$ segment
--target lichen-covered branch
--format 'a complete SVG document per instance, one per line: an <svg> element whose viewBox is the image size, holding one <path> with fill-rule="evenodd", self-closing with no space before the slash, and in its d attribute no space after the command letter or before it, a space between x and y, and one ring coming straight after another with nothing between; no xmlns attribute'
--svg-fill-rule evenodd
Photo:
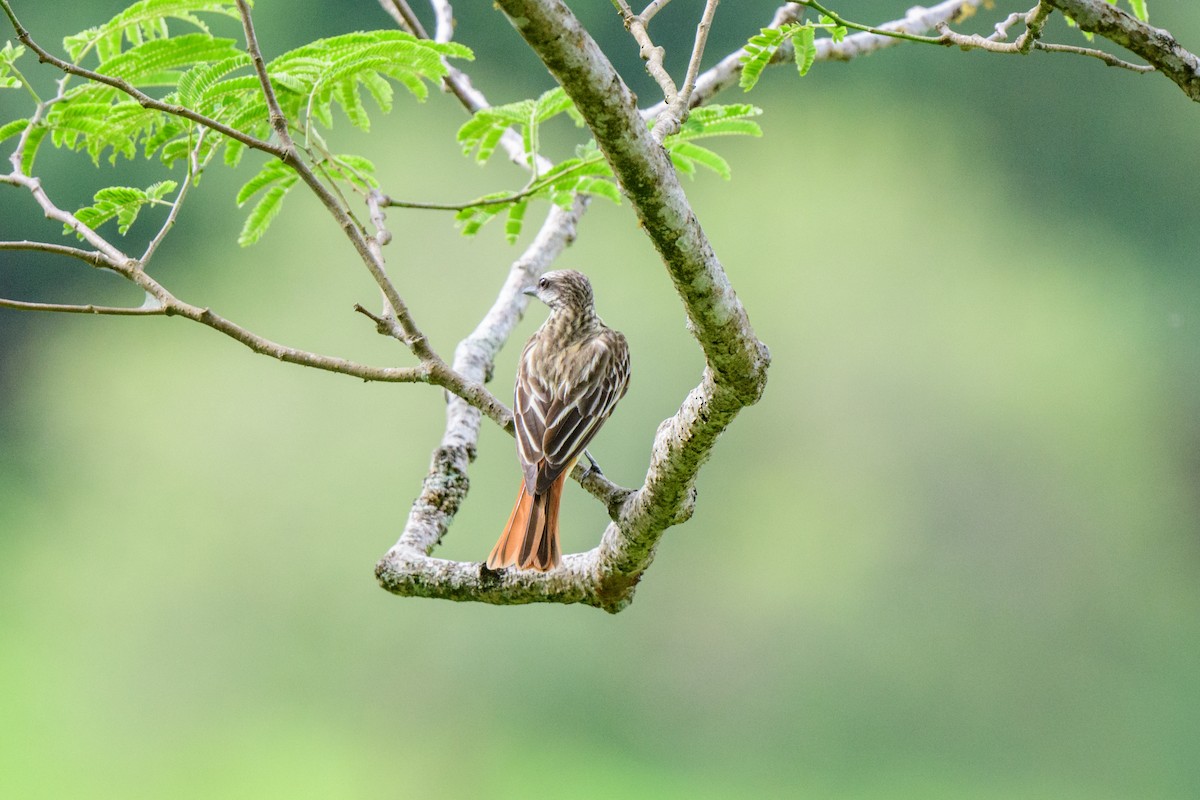
<svg viewBox="0 0 1200 800"><path fill-rule="evenodd" d="M1117 7L1101 0L1044 0L1070 17L1081 29L1102 37L1128 50L1144 59L1177 84L1190 99L1200 102L1200 57L1184 48L1170 33L1141 21Z"/></svg>
<svg viewBox="0 0 1200 800"><path fill-rule="evenodd" d="M708 363L703 382L691 392L676 415L659 426L644 486L635 492L613 491L607 504L614 519L597 547L587 553L566 556L562 568L544 574L511 570L492 572L479 563L451 562L427 557L443 531L431 527L423 538L401 539L376 568L381 585L397 594L510 604L540 601L586 603L615 613L630 603L638 580L650 563L662 532L692 515L696 472L711 452L717 438L743 407L756 401L763 391L769 360L687 200L669 158L644 125L633 96L599 48L566 6L555 0L500 0L498 5L562 85L589 126L672 277ZM441 470L436 456L426 489L409 519L439 518L440 505L466 489L455 470Z"/></svg>

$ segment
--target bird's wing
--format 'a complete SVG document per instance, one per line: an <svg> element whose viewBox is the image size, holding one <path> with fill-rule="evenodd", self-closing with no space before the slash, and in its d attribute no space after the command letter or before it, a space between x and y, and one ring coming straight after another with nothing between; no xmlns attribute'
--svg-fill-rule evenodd
<svg viewBox="0 0 1200 800"><path fill-rule="evenodd" d="M606 328L601 334L581 348L577 362L579 368L553 394L539 420L543 427L540 451L544 460L536 475L535 492L544 492L563 471L569 468L582 453L628 388L629 372L629 359L626 339L619 333Z"/></svg>
<svg viewBox="0 0 1200 800"><path fill-rule="evenodd" d="M533 339L522 353L515 386L514 420L518 455L527 488L532 492L538 483L538 474L544 458L543 443L546 426L546 412L552 401L554 389L535 371L526 368L526 356Z"/></svg>

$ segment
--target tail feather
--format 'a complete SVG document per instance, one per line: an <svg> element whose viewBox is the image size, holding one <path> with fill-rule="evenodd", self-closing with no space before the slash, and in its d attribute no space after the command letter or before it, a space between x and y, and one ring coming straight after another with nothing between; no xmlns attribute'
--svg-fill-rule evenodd
<svg viewBox="0 0 1200 800"><path fill-rule="evenodd" d="M561 561L561 554L558 536L558 511L566 476L565 472L541 495L530 494L522 480L517 499L504 530L488 558L487 567L493 570L511 566L521 569L534 569L540 571L547 571L558 566Z"/></svg>

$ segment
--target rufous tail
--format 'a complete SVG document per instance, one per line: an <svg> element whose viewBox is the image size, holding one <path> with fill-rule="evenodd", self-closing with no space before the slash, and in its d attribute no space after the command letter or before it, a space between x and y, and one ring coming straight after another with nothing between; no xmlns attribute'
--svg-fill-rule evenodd
<svg viewBox="0 0 1200 800"><path fill-rule="evenodd" d="M517 498L503 533L492 550L487 561L487 568L494 570L514 566L520 569L532 569L545 572L556 567L561 563L558 523L560 501L567 476L565 470L542 495L535 495L527 491L523 478Z"/></svg>

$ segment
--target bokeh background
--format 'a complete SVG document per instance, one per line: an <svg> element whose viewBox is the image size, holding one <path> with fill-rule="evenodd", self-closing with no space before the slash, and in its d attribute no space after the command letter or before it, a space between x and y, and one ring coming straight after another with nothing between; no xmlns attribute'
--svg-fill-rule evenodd
<svg viewBox="0 0 1200 800"><path fill-rule="evenodd" d="M1200 797L1200 228L1197 224L1200 128L1195 106L1169 81L1070 56L1007 57L905 46L847 64L818 64L803 81L788 67L771 71L750 99L764 108L764 139L715 143L735 169L732 183L704 174L689 185L697 210L774 360L765 398L735 421L701 476L696 517L668 533L632 607L615 617L584 607L501 607L393 598L375 585L373 565L395 540L441 432L441 393L428 387L375 385L274 362L184 320L0 314L0 796L15 798L497 797L1186 798ZM329 218L297 191L260 245L239 251L233 195L255 157L240 171L210 169L153 269L172 290L280 342L381 364L411 363L350 307L377 294ZM630 486L641 481L653 432L698 378L701 362L665 273L627 208L595 202L563 264L591 274L605 319L631 338L633 388L593 448L609 475ZM392 212L394 276L436 348L447 355L481 315L518 248L505 245L497 228L465 241L444 214ZM364 138L340 119L335 146L374 158L393 197L450 202L522 183L511 165L475 166L453 142L463 112L441 94L420 105L405 99ZM439 555L480 560L502 527L518 477L511 439L487 426L472 474L472 493ZM495 103L520 99L552 85L497 12L485 4L459 4L459 37L478 51L470 73ZM122 282L55 259L3 256L0 296L67 302L140 303ZM390 24L376 4L259 3L258 24L268 57L315 37ZM83 205L98 186L160 179L153 162L117 170L45 148L39 170L62 205ZM44 43L109 18L121 5L14 4ZM655 95L609 3L579 8L644 99ZM722 4L709 53L722 56L770 16L771 3ZM3 189L3 238L55 237L24 192ZM566 549L593 547L605 516L581 490L566 497ZM676 0L654 25L679 70L700 2ZM1200 17L1189 3L1153 4L1154 21L1200 50ZM534 309L497 365L495 391L506 396L519 344L543 318ZM867 22L901 16L903 2L861 2L843 11ZM578 134L566 124L548 142L561 155ZM19 92L4 93L5 120L26 112ZM133 253L153 228L153 216L129 234ZM965 27L985 32L1009 7ZM1056 40L1080 41L1056 21Z"/></svg>

